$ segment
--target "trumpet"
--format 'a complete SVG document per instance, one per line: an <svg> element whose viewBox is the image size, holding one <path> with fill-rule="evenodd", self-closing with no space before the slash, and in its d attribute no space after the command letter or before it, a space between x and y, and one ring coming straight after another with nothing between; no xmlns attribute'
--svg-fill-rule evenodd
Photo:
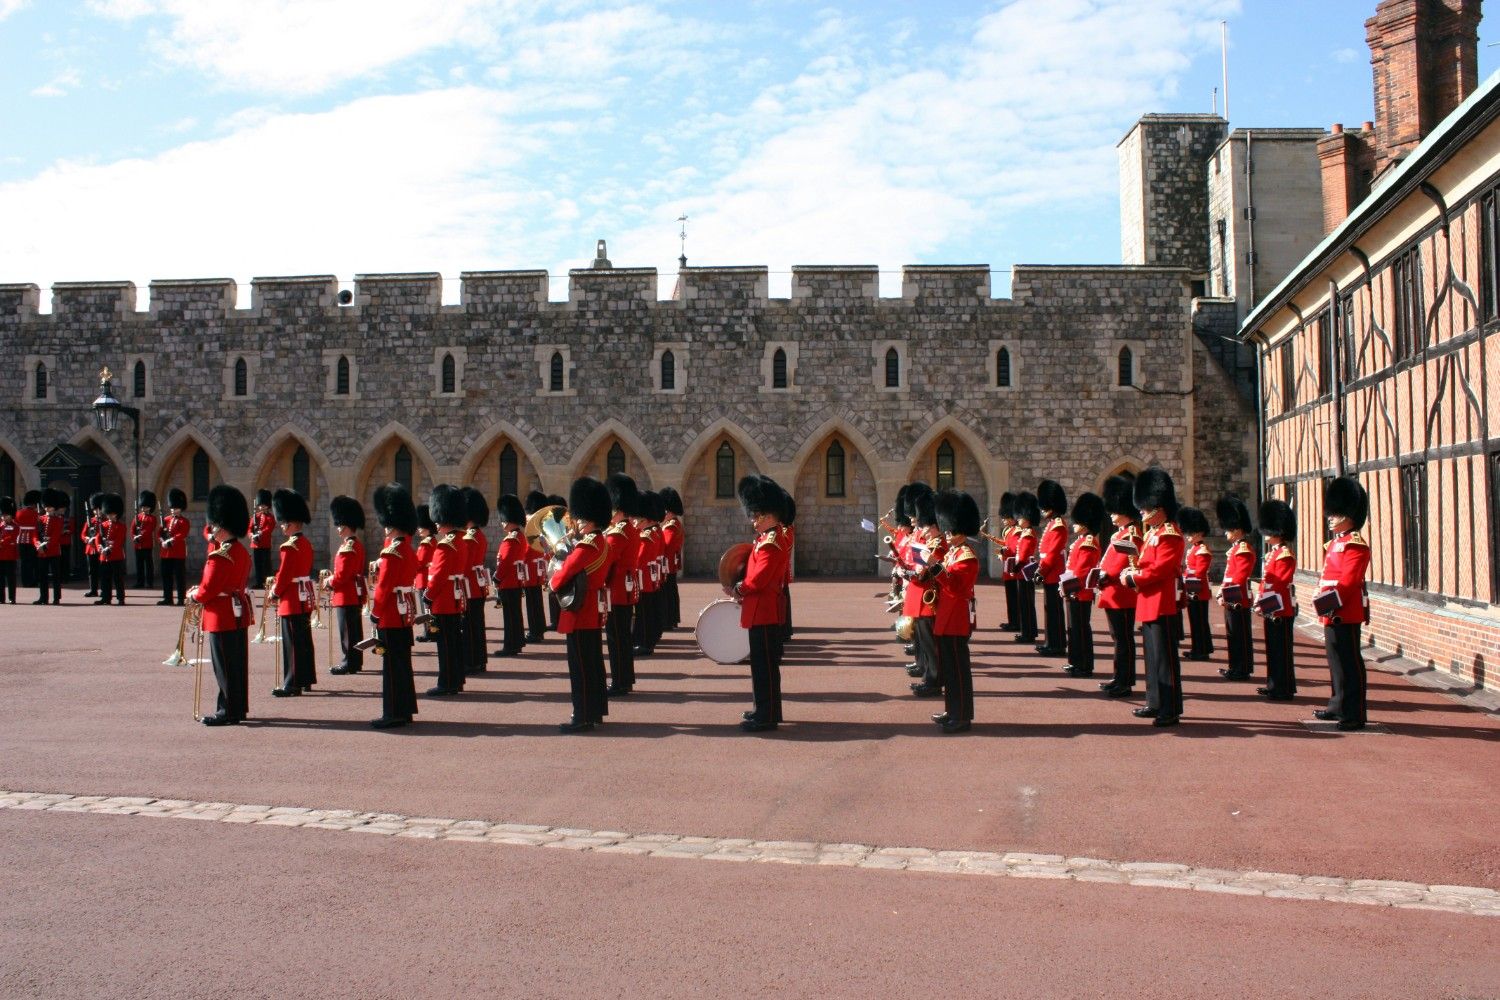
<svg viewBox="0 0 1500 1000"><path fill-rule="evenodd" d="M185 656L185 648L190 632L196 631L201 633L202 605L191 599L184 603L175 649L162 664L168 666L186 666L188 662Z"/></svg>

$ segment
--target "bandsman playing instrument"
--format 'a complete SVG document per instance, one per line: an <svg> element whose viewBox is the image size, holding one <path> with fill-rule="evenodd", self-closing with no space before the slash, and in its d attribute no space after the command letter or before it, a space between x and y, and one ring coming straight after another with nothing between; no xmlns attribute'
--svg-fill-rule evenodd
<svg viewBox="0 0 1500 1000"><path fill-rule="evenodd" d="M652 491L644 491L639 494L640 514L636 520L640 540L637 563L642 571L642 584L633 627L634 657L646 657L653 654L656 642L660 638L661 608L661 590L664 582L663 563L665 549L660 524L665 509L658 494Z"/></svg>
<svg viewBox="0 0 1500 1000"><path fill-rule="evenodd" d="M125 580L127 532L124 520L125 506L124 498L118 494L108 493L100 497L100 519L96 534L98 556L100 597L95 603L101 605L109 605L112 599L123 606L125 602Z"/></svg>
<svg viewBox="0 0 1500 1000"><path fill-rule="evenodd" d="M787 495L771 477L751 475L742 478L737 485L738 499L756 534L744 578L727 592L741 604L741 626L749 631L750 656L754 706L745 716L740 727L747 732L774 731L783 720L782 712L780 666L782 651L781 628L785 611L785 603L782 594L786 580L786 563L789 557L781 526Z"/></svg>
<svg viewBox="0 0 1500 1000"><path fill-rule="evenodd" d="M132 526L132 539L136 565L136 589L151 589L155 587L154 556L160 529L160 519L156 513L157 499L155 493L149 490L141 490L138 495L138 503Z"/></svg>
<svg viewBox="0 0 1500 1000"><path fill-rule="evenodd" d="M17 539L20 570L20 586L25 587L36 586L37 560L37 531L43 493L39 490L28 490L17 509L15 518L18 529Z"/></svg>
<svg viewBox="0 0 1500 1000"><path fill-rule="evenodd" d="M257 491L255 508L251 516L250 529L250 547L254 562L254 580L259 584L272 574L272 554L275 544L276 518L272 510L273 495L271 490L263 488Z"/></svg>
<svg viewBox="0 0 1500 1000"><path fill-rule="evenodd" d="M82 596L89 597L99 596L100 586L99 534L102 519L102 506L104 494L97 491L85 501L85 515L79 537L83 545L87 568L89 588Z"/></svg>
<svg viewBox="0 0 1500 1000"><path fill-rule="evenodd" d="M357 533L364 531L366 520L364 509L358 500L349 496L339 495L330 500L330 513L340 542L333 559L332 573L327 582L333 615L336 620L341 659L329 672L338 675L359 673L363 665L363 651L359 646L363 639L362 613L367 599L367 573L366 550Z"/></svg>
<svg viewBox="0 0 1500 1000"><path fill-rule="evenodd" d="M488 557L488 542L484 529L489 523L491 512L485 496L475 487L466 486L462 488L466 512L465 529L460 537L465 549L468 564L465 582L468 592L464 624L464 634L466 642L466 674L482 674L487 670L488 656L486 606L491 582L487 567Z"/></svg>
<svg viewBox="0 0 1500 1000"><path fill-rule="evenodd" d="M49 588L51 593L50 603L58 606L61 602L61 588L63 573L62 561L63 541L66 535L66 521L64 513L69 502L67 494L49 487L42 494L43 513L39 516L37 531L37 576L39 599L33 604L44 605L49 604Z"/></svg>
<svg viewBox="0 0 1500 1000"><path fill-rule="evenodd" d="M976 619L974 590L979 570L978 560L967 539L979 531L981 518L977 504L969 494L954 490L941 490L933 497L938 527L943 533L946 546L940 569L934 579L937 594L934 630L945 697L945 712L932 717L946 735L970 730L974 713L973 684L969 645Z"/></svg>
<svg viewBox="0 0 1500 1000"><path fill-rule="evenodd" d="M558 595L547 589L546 594L548 610L549 628L556 632L561 610ZM554 519L561 522L567 511L567 499L559 495L549 495L546 499L546 505L559 508L553 515ZM550 573L548 562L544 557L541 563L544 581Z"/></svg>
<svg viewBox="0 0 1500 1000"><path fill-rule="evenodd" d="M1068 508L1066 497L1061 485L1049 479L1039 483L1037 495L1042 521L1045 525L1038 546L1038 579L1043 584L1044 624L1043 643L1036 647L1037 654L1044 656L1065 656L1067 651L1065 612L1060 589L1060 580L1065 568L1068 530L1065 518Z"/></svg>
<svg viewBox="0 0 1500 1000"><path fill-rule="evenodd" d="M467 600L465 582L470 566L459 532L467 520L467 506L461 490L449 484L438 484L431 492L428 505L437 538L427 570L426 601L435 619L434 630L437 636L438 679L436 685L425 692L430 696L439 697L456 695L462 692L465 682L466 647L463 632L463 623Z"/></svg>
<svg viewBox="0 0 1500 1000"><path fill-rule="evenodd" d="M1211 658L1214 650L1208 612L1210 592L1209 575L1212 556L1203 539L1211 529L1206 514L1196 507L1181 507L1178 516L1178 524L1185 538L1185 573L1183 591L1191 640L1191 646L1186 658L1193 661L1205 661Z"/></svg>
<svg viewBox="0 0 1500 1000"><path fill-rule="evenodd" d="M7 597L10 604L15 606L19 556L19 544L20 528L16 520L17 509L12 496L0 497L0 603L4 603Z"/></svg>
<svg viewBox="0 0 1500 1000"><path fill-rule="evenodd" d="M546 604L543 588L546 578L546 556L533 549L529 576L523 589L527 628L526 643L538 643L543 641L547 629ZM531 490L525 499L524 510L528 517L548 505L547 496L538 490Z"/></svg>
<svg viewBox="0 0 1500 1000"><path fill-rule="evenodd" d="M560 732L573 733L590 730L607 716L607 698L601 632L608 609L608 592L605 587L610 551L600 531L611 519L611 500L607 486L595 479L583 476L572 484L568 507L577 539L560 566L552 571L548 585L560 602L559 632L566 637L573 716L559 727Z"/></svg>
<svg viewBox="0 0 1500 1000"><path fill-rule="evenodd" d="M1138 561L1123 572L1123 581L1137 591L1137 617L1144 641L1148 698L1147 705L1133 712L1139 718L1152 718L1156 727L1176 726L1183 710L1179 652L1173 624L1175 619L1177 589L1183 561L1184 541L1174 521L1178 508L1173 481L1166 471L1154 466L1143 471L1134 482L1134 502L1147 529Z"/></svg>
<svg viewBox="0 0 1500 1000"><path fill-rule="evenodd" d="M413 638L413 620L417 611L414 585L418 562L410 544L410 536L418 527L417 511L405 486L390 484L376 489L373 500L378 522L384 530L384 544L379 554L377 574L372 597L371 617L382 652L382 715L370 723L377 730L409 724L418 711L411 657Z"/></svg>
<svg viewBox="0 0 1500 1000"><path fill-rule="evenodd" d="M1067 611L1068 637L1068 674L1077 677L1093 676L1095 661L1091 617L1097 581L1096 570L1102 559L1101 543L1107 526L1105 506L1102 498L1091 492L1085 492L1075 500L1071 514L1075 535L1075 539L1069 551L1067 567L1060 581L1060 589L1064 594Z"/></svg>
<svg viewBox="0 0 1500 1000"><path fill-rule="evenodd" d="M1017 571L1021 577L1017 580L1018 634L1012 640L1019 643L1034 643L1037 637L1035 590L1038 573L1037 551L1038 547L1037 527L1040 523L1042 515L1036 496L1028 491L1021 491L1015 495L1015 511L1018 529L1014 536L1016 549Z"/></svg>
<svg viewBox="0 0 1500 1000"><path fill-rule="evenodd" d="M1261 586L1254 610L1263 617L1267 683L1257 691L1270 700L1291 700L1297 692L1292 628L1297 612L1293 579L1297 568L1295 554L1292 548L1296 535L1296 517L1291 507L1281 500L1268 500L1261 505L1259 512L1260 531L1267 543Z"/></svg>
<svg viewBox="0 0 1500 1000"><path fill-rule="evenodd" d="M524 626L522 616L523 592L529 581L531 551L523 531L526 518L521 502L514 494L504 494L498 498L496 508L501 524L502 538L497 549L495 583L502 612L503 640L498 655L507 657L520 655L525 645Z"/></svg>
<svg viewBox="0 0 1500 1000"><path fill-rule="evenodd" d="M1250 581L1255 571L1256 554L1247 537L1253 529L1249 510L1243 500L1233 494L1226 494L1217 502L1216 513L1228 544L1226 563L1217 600L1224 613L1228 666L1218 672L1227 680L1247 680L1253 673L1253 642L1250 613L1251 599Z"/></svg>
<svg viewBox="0 0 1500 1000"><path fill-rule="evenodd" d="M207 637L213 670L219 690L216 713L201 719L205 726L237 725L248 716L248 629L253 623L253 610L247 586L253 561L240 540L249 531L250 513L242 492L222 483L211 490L207 502L207 520L212 529L214 542L205 560L201 580L192 593L192 600L202 607L200 628Z"/></svg>
<svg viewBox="0 0 1500 1000"><path fill-rule="evenodd" d="M885 542L890 553L888 557L877 557L890 560L890 588L886 611L893 611L902 606L904 580L900 573L904 557L903 550L911 531L911 520L906 508L906 497L911 484L903 484L897 492L894 504L888 513L896 520L893 525L883 516L877 519L879 527L888 533ZM914 653L914 646L907 653Z"/></svg>
<svg viewBox="0 0 1500 1000"><path fill-rule="evenodd" d="M998 554L1001 560L1000 576L1005 594L1005 618L1000 631L1015 632L1019 631L1018 594L1018 585L1021 578L1016 557L1016 537L1019 530L1015 516L1015 494L1009 491L1002 493L998 512L1002 526L1000 537L1003 541Z"/></svg>
<svg viewBox="0 0 1500 1000"><path fill-rule="evenodd" d="M272 507L276 518L286 538L279 547L279 563L271 590L276 598L280 625L280 647L282 666L281 685L272 690L273 697L299 696L317 684L315 650L311 632L311 612L317 600L312 577L314 562L313 547L303 532L311 516L305 499L294 490L279 489L273 494Z"/></svg>
<svg viewBox="0 0 1500 1000"><path fill-rule="evenodd" d="M189 520L185 515L187 500L186 494L179 488L174 487L168 490L167 501L168 512L163 521L160 541L161 551L161 570L163 598L158 605L172 605L174 590L176 594L176 604L183 605L186 593L186 572L187 540L190 528Z"/></svg>
<svg viewBox="0 0 1500 1000"><path fill-rule="evenodd" d="M665 547L666 567L664 624L666 629L677 629L680 625L680 596L678 586L678 578L683 566L683 553L685 545L684 506L680 495L675 488L668 486L662 488L659 493L665 508L662 529Z"/></svg>
<svg viewBox="0 0 1500 1000"><path fill-rule="evenodd" d="M1326 547L1325 561L1314 603L1324 629L1324 642L1329 664L1333 692L1326 708L1315 714L1324 719L1337 719L1339 730L1360 730L1367 724L1366 669L1360 646L1361 626L1369 621L1369 606L1365 580L1371 556L1370 546L1360 533L1367 519L1369 504L1366 491L1352 476L1334 478L1325 491L1324 504L1328 530L1333 536Z"/></svg>
<svg viewBox="0 0 1500 1000"><path fill-rule="evenodd" d="M1113 677L1099 687L1106 697L1124 697L1133 691L1137 676L1136 660L1137 654L1135 621L1137 601L1136 592L1123 582L1124 571L1135 564L1143 539L1138 524L1138 514L1133 501L1133 475L1113 475L1105 481L1103 496L1105 507L1115 529L1101 558L1097 596L1099 605L1105 612L1113 649Z"/></svg>
<svg viewBox="0 0 1500 1000"><path fill-rule="evenodd" d="M934 629L937 611L938 592L933 579L942 567L947 545L938 526L934 492L924 483L913 483L905 498L913 519L914 531L907 548L908 560L902 569L906 583L902 614L912 619L917 663L921 668L920 680L910 686L913 695L919 698L934 698L943 695L943 681Z"/></svg>
<svg viewBox="0 0 1500 1000"><path fill-rule="evenodd" d="M610 523L604 534L604 541L611 551L608 578L610 609L605 631L610 664L610 683L606 693L612 697L630 695L635 682L633 628L633 617L638 599L641 573L638 563L640 549L639 532L633 520L640 511L640 495L634 479L623 473L610 475L606 482L611 508Z"/></svg>
<svg viewBox="0 0 1500 1000"><path fill-rule="evenodd" d="M435 526L431 519L428 504L423 504L416 507L417 523L415 553L417 568L413 583L419 602L419 612L426 608L425 594L427 590L428 571L436 543ZM422 634L417 640L423 642L436 642L436 636L430 624L424 623Z"/></svg>

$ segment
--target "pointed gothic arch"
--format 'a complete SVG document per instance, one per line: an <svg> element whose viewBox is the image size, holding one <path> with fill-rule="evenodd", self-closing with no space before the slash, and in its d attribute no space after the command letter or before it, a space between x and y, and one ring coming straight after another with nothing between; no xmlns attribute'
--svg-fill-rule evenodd
<svg viewBox="0 0 1500 1000"><path fill-rule="evenodd" d="M600 424L583 440L570 457L567 466L572 475L601 475L610 437L618 439L627 451L627 472L637 478L638 485L643 489L650 488L648 470L656 469L657 463L650 450L634 431L615 418L609 418ZM628 460L632 452L638 465ZM587 471L595 465L599 471ZM642 475L637 475L637 467Z"/></svg>
<svg viewBox="0 0 1500 1000"><path fill-rule="evenodd" d="M326 455L311 436L295 424L288 423L273 431L249 464L254 471L249 490L287 488L301 491L312 513L312 520L306 527L306 533L317 553L330 552L333 534L328 515L328 505L333 493L330 487L330 464ZM299 484L296 463L298 450L307 460L307 482ZM373 510L366 504L367 523L373 523Z"/></svg>
<svg viewBox="0 0 1500 1000"><path fill-rule="evenodd" d="M517 460L518 495L523 498L531 488L543 489L540 470L543 466L542 456L528 435L509 421L497 420L479 435L458 464L460 480L465 484L475 484L493 502L491 491L497 489L499 478L499 457L507 444L514 448Z"/></svg>
<svg viewBox="0 0 1500 1000"><path fill-rule="evenodd" d="M727 448L732 464L731 478L736 481L746 475L764 472L771 466L764 453L752 436L730 420L721 419L714 422L689 446L684 458L679 489L685 508L685 518L690 524L684 554L686 571L693 575L713 573L722 554L733 543L745 540L748 527L742 516L731 484L729 497L719 497L717 488L722 449Z"/></svg>
<svg viewBox="0 0 1500 1000"><path fill-rule="evenodd" d="M878 508L878 466L865 438L838 418L829 421L799 449L792 481L787 484L797 503L796 575L868 576L877 572L870 535L859 526L862 517L874 518ZM835 473L838 479L836 493L829 485Z"/></svg>

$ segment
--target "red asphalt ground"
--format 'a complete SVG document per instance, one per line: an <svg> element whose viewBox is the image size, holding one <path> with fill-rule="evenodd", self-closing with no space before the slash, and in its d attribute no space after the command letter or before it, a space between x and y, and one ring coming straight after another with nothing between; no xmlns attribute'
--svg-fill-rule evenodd
<svg viewBox="0 0 1500 1000"><path fill-rule="evenodd" d="M73 590L62 608L0 608L9 655L0 667L0 788L295 805L628 831L1058 854L1500 888L1500 810L1494 793L1500 720L1373 670L1370 714L1389 734L1318 733L1301 724L1328 694L1321 648L1300 637L1298 702L1265 704L1249 684L1218 679L1223 660L1186 665L1187 709L1180 728L1158 731L1128 715L1140 699L1111 701L993 629L1002 601L996 587L980 591L982 631L974 641L978 721L972 734L945 738L926 719L941 703L913 699L874 583L801 582L794 588L798 629L783 666L787 724L776 734L744 735L734 725L750 697L747 670L703 661L685 629L638 666L637 694L613 702L609 724L589 735L560 736L554 727L569 714L560 640L474 679L458 700L422 700L418 725L383 734L364 726L378 711L378 676L330 677L319 632L320 693L298 699L272 700L268 647L252 647L251 725L212 731L191 722L192 672L159 665L176 638L177 608L92 608ZM0 996L449 996L461 990L502 996L891 995L955 989L982 996L1500 996L1500 921L1449 914L1060 882L676 861L117 817L1 812ZM718 588L696 583L683 588L689 624ZM419 646L419 690L435 672L429 646Z"/></svg>

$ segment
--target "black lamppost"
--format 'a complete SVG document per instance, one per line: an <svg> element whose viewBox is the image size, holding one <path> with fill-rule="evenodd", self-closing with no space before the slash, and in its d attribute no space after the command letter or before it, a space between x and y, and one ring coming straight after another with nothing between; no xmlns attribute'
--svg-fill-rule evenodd
<svg viewBox="0 0 1500 1000"><path fill-rule="evenodd" d="M106 366L99 373L100 383L99 387L100 393L92 405L96 427L104 433L113 433L118 427L121 414L128 416L132 420L133 426L134 458L134 493L138 498L139 492L140 429L140 409L122 404L114 395L112 389L112 374Z"/></svg>

